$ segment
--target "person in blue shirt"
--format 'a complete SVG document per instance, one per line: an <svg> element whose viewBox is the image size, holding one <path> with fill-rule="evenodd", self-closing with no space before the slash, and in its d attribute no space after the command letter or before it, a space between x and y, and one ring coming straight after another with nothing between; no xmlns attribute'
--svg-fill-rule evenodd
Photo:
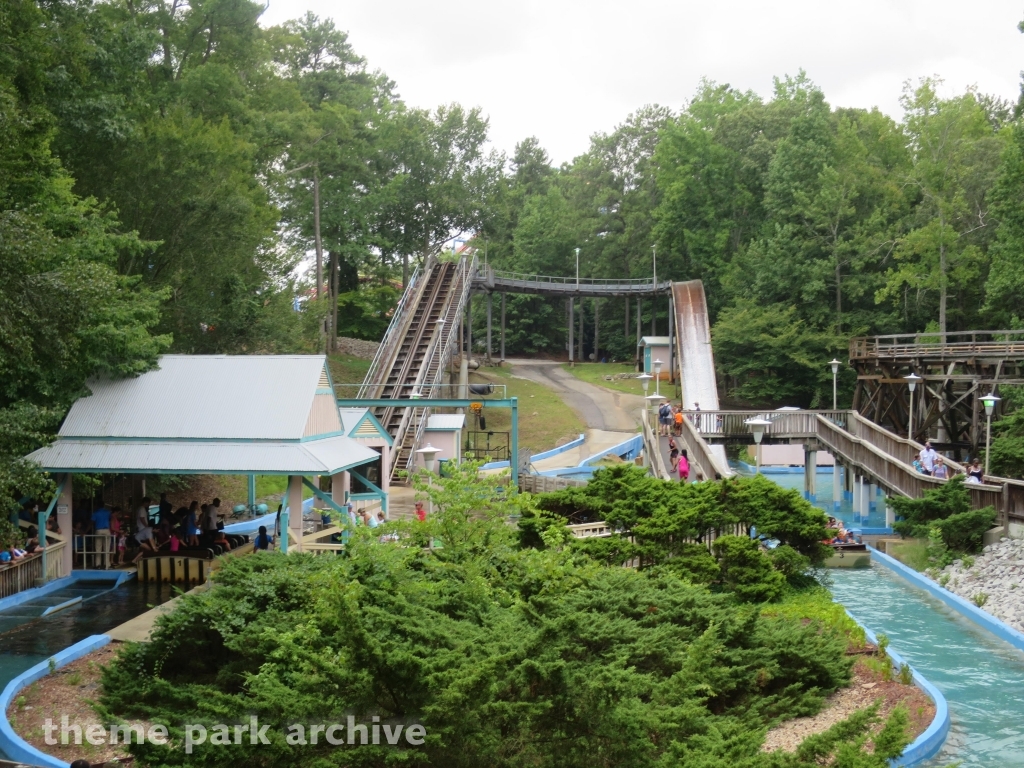
<svg viewBox="0 0 1024 768"><path fill-rule="evenodd" d="M270 544L270 538L267 532L266 526L261 525L257 536L256 537L254 543L254 549L259 550L268 551Z"/></svg>
<svg viewBox="0 0 1024 768"><path fill-rule="evenodd" d="M94 551L100 557L96 558L102 563L102 568L106 569L110 567L111 538L110 521L112 512L103 504L91 514L94 531Z"/></svg>

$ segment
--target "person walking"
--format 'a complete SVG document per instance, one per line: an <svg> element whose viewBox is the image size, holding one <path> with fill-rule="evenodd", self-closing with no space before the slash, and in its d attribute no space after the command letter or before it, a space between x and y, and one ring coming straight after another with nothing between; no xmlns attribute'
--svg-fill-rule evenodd
<svg viewBox="0 0 1024 768"><path fill-rule="evenodd" d="M689 464L686 450L682 450L680 453L677 464L678 473L680 482L687 482L690 472L690 466Z"/></svg>
<svg viewBox="0 0 1024 768"><path fill-rule="evenodd" d="M422 501L416 501L414 511L415 518L420 522L426 522L427 513L425 509Z"/></svg>
<svg viewBox="0 0 1024 768"><path fill-rule="evenodd" d="M659 432L663 437L669 434L670 419L671 411L671 406L668 402L664 402L659 405L658 413L659 421Z"/></svg>
<svg viewBox="0 0 1024 768"><path fill-rule="evenodd" d="M670 466L676 466L679 454L679 449L674 437L670 436L668 440Z"/></svg>
<svg viewBox="0 0 1024 768"><path fill-rule="evenodd" d="M681 436L682 434L683 411L681 406L674 409L674 431L676 436Z"/></svg>
<svg viewBox="0 0 1024 768"><path fill-rule="evenodd" d="M933 475L936 463L939 459L938 454L931 445L930 441L926 441L923 448L920 452L919 456L922 466L924 475Z"/></svg>

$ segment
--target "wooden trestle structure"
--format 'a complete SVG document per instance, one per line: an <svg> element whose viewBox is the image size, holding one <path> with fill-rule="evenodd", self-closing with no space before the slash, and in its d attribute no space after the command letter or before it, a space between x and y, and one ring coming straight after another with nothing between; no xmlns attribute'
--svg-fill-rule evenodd
<svg viewBox="0 0 1024 768"><path fill-rule="evenodd" d="M913 394L913 435L907 436L920 442L930 438L937 449L954 451L957 459L962 459L964 451L975 457L985 438L985 415L982 397L997 390L1001 385L1024 385L1024 331L967 331L862 337L850 339L849 360L858 375L853 404L854 410L875 423L899 435L907 435L910 411L910 393L905 376L913 373L922 378Z"/></svg>

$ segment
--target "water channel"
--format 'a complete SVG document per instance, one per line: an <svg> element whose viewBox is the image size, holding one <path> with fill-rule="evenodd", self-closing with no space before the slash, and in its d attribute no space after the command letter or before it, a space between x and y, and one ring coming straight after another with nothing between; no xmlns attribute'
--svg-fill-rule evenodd
<svg viewBox="0 0 1024 768"><path fill-rule="evenodd" d="M49 593L35 602L23 604L0 612L0 691L13 678L56 653L94 634L102 634L170 599L175 595L174 585L167 583L143 582L132 579L113 589L113 582L77 582L64 589ZM39 616L44 609L81 596L82 602L45 617ZM0 758L6 757L0 749Z"/></svg>

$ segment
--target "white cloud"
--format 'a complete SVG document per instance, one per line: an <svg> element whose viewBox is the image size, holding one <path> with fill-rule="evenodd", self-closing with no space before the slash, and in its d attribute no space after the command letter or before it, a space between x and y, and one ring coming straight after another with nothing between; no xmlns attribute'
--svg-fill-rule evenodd
<svg viewBox="0 0 1024 768"><path fill-rule="evenodd" d="M535 134L557 162L565 161L586 150L591 133L610 130L630 112L651 101L678 109L693 93L702 76L769 96L773 77L805 69L834 106L877 107L898 118L902 82L933 74L942 75L951 93L976 84L980 90L1016 100L1024 57L1024 37L1015 29L1024 12L1020 3L998 0L967 3L950 0L865 0L835 4L812 0L707 2L534 0L478 2L464 0L356 0L273 0L263 22L271 25L312 11L348 31L355 50L395 80L405 101L423 108L454 101L481 107L491 120L491 138L498 148L510 152L517 141Z"/></svg>

